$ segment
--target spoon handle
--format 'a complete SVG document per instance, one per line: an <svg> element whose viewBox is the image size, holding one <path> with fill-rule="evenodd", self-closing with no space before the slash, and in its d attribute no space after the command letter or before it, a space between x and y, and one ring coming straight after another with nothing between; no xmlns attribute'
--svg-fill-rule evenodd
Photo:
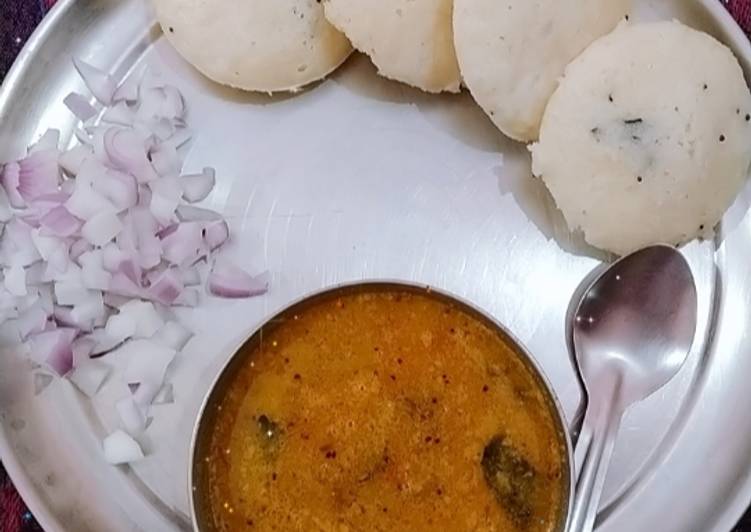
<svg viewBox="0 0 751 532"><path fill-rule="evenodd" d="M590 401L576 450L578 471L572 515L569 523L568 532L589 532L593 530L608 468L613 451L622 413L617 406L616 393L612 398L596 403Z"/></svg>

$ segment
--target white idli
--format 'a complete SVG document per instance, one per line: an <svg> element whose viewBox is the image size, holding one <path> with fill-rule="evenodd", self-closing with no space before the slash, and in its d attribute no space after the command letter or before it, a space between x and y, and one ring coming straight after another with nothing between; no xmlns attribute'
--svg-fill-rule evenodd
<svg viewBox="0 0 751 532"><path fill-rule="evenodd" d="M500 130L513 139L524 141L536 140L545 107L568 63L597 38L611 31L629 12L632 0L454 0L454 35L456 50L464 82L477 102L485 111Z"/></svg>
<svg viewBox="0 0 751 532"><path fill-rule="evenodd" d="M452 0L324 0L325 15L331 23L346 34L356 48L370 57L382 76L408 84L426 91L435 93L445 91L456 92L460 90L461 78L454 48L452 24Z"/></svg>
<svg viewBox="0 0 751 532"><path fill-rule="evenodd" d="M293 90L324 77L338 67L353 50L346 38L326 21L319 0L153 0L157 17L167 38L183 57L205 75L219 83L246 90L268 92Z"/></svg>
<svg viewBox="0 0 751 532"><path fill-rule="evenodd" d="M740 67L730 50L708 35L673 21L624 26L595 42L565 70L565 75L550 101L543 117L539 143L532 147L534 174L542 177L571 229L581 229L589 244L621 255L654 243L678 244L710 232L739 193L751 165L751 96Z"/></svg>

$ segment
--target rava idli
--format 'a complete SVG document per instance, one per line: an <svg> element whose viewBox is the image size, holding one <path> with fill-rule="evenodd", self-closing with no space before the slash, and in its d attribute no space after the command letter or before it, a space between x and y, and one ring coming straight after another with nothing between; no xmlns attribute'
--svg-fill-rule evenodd
<svg viewBox="0 0 751 532"><path fill-rule="evenodd" d="M455 0L453 21L455 46L464 82L477 102L485 111L501 131L511 138L522 141L536 140L545 107L567 65L597 38L610 32L629 12L632 0Z"/></svg>
<svg viewBox="0 0 751 532"><path fill-rule="evenodd" d="M610 34L598 40L569 65L544 114L539 142L532 147L533 173L543 179L572 230L581 229L589 244L621 255L655 243L678 244L709 233L735 199L745 181L751 162L751 96L738 62L728 48L706 34L675 22L657 22L637 25L624 24Z"/></svg>
<svg viewBox="0 0 751 532"><path fill-rule="evenodd" d="M293 90L324 77L338 67L352 51L349 41L325 19L319 0L153 0L157 17L166 36L179 53L205 75L219 83L246 90L269 92Z"/></svg>
<svg viewBox="0 0 751 532"><path fill-rule="evenodd" d="M461 79L454 48L452 25L452 0L323 0L325 15L331 23L346 34L356 48L370 57L382 76L408 84L428 92L436 93L445 91L456 92L460 90Z"/></svg>

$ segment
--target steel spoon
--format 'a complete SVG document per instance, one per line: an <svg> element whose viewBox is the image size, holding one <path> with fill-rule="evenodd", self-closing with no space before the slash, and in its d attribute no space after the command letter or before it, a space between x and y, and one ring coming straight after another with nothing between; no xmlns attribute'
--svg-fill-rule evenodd
<svg viewBox="0 0 751 532"><path fill-rule="evenodd" d="M576 485L574 505L568 528L569 532L592 531L606 475L623 412L631 405L644 399L662 387L675 376L687 358L696 330L697 299L695 283L688 264L680 252L669 246L660 245L643 249L619 260L597 277L584 294L573 317L573 343L579 369L589 400L576 450L575 462L580 466Z"/></svg>

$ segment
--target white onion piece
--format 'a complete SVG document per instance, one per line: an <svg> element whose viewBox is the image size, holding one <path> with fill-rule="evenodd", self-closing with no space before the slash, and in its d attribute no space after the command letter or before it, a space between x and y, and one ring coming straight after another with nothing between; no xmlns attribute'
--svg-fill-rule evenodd
<svg viewBox="0 0 751 532"><path fill-rule="evenodd" d="M83 226L81 230L81 235L94 246L103 246L114 239L122 229L122 223L115 213L105 211L89 219Z"/></svg>
<svg viewBox="0 0 751 532"><path fill-rule="evenodd" d="M90 359L93 350L96 345L95 340L89 336L80 336L73 342L72 347L74 368L76 368L83 364L87 363Z"/></svg>
<svg viewBox="0 0 751 532"><path fill-rule="evenodd" d="M105 460L110 464L115 465L120 465L135 462L144 458L144 454L137 442L122 430L117 430L103 440L103 451Z"/></svg>
<svg viewBox="0 0 751 532"><path fill-rule="evenodd" d="M206 255L208 250L203 239L203 229L200 223L181 223L173 231L162 238L163 258L172 264L180 266L185 265L191 265Z"/></svg>
<svg viewBox="0 0 751 532"><path fill-rule="evenodd" d="M203 169L201 174L184 175L181 179L183 196L186 201L193 203L204 200L214 188L216 182L214 169L208 167Z"/></svg>
<svg viewBox="0 0 751 532"><path fill-rule="evenodd" d="M180 323L175 321L169 321L162 326L153 336L151 340L158 344L181 352L194 334Z"/></svg>
<svg viewBox="0 0 751 532"><path fill-rule="evenodd" d="M101 250L91 250L81 254L79 258L79 263L82 269L82 279L84 286L90 289L107 290L111 279L111 273L105 270L103 264L103 256L104 252Z"/></svg>
<svg viewBox="0 0 751 532"><path fill-rule="evenodd" d="M94 154L90 147L84 144L80 144L71 149L61 153L58 159L58 163L61 167L68 175L73 176L78 174L86 160L92 158Z"/></svg>
<svg viewBox="0 0 751 532"><path fill-rule="evenodd" d="M116 402L115 406L121 421L124 428L130 435L135 436L139 435L146 429L146 417L141 409L132 396L128 396Z"/></svg>
<svg viewBox="0 0 751 532"><path fill-rule="evenodd" d="M111 338L118 341L118 343L130 338L135 334L137 323L134 318L121 312L121 313L110 317L107 322L105 329L106 334Z"/></svg>
<svg viewBox="0 0 751 532"><path fill-rule="evenodd" d="M171 223L174 217L177 208L179 204L179 200L166 197L156 193L152 193L150 204L150 209L155 218L163 225L167 225Z"/></svg>
<svg viewBox="0 0 751 532"><path fill-rule="evenodd" d="M46 131L39 139L39 140L28 148L27 154L30 155L39 151L48 150L57 150L60 142L60 130L52 128Z"/></svg>
<svg viewBox="0 0 751 532"><path fill-rule="evenodd" d="M127 126L132 126L135 119L135 114L132 109L128 106L126 102L122 101L115 105L106 109L102 116L101 121L105 123Z"/></svg>
<svg viewBox="0 0 751 532"><path fill-rule="evenodd" d="M0 262L5 265L28 266L42 259L41 258L31 238L31 234L32 228L18 218L14 218L6 224L2 239L0 239Z"/></svg>
<svg viewBox="0 0 751 532"><path fill-rule="evenodd" d="M63 273L66 271L69 263L69 246L65 240L54 236L44 236L39 229L35 229L30 232L32 241L42 259L47 262L49 268L58 272Z"/></svg>
<svg viewBox="0 0 751 532"><path fill-rule="evenodd" d="M109 365L97 360L86 360L86 361L76 365L75 368L67 377L82 393L91 398L95 396L110 373L111 369Z"/></svg>
<svg viewBox="0 0 751 532"><path fill-rule="evenodd" d="M131 174L141 183L147 183L159 177L152 166L147 157L147 149L142 138L133 130L127 129L109 128L104 135L104 148L110 160L116 168Z"/></svg>
<svg viewBox="0 0 751 532"><path fill-rule="evenodd" d="M73 61L75 67L86 85L98 101L105 105L110 105L117 86L114 80L110 75L99 69L75 57Z"/></svg>
<svg viewBox="0 0 751 532"><path fill-rule="evenodd" d="M180 205L176 211L178 218L181 222L204 222L221 220L222 216L215 211L190 205Z"/></svg>
<svg viewBox="0 0 751 532"><path fill-rule="evenodd" d="M104 269L110 273L114 273L118 272L122 261L126 258L126 255L118 245L114 243L109 243L102 248L102 264Z"/></svg>
<svg viewBox="0 0 751 532"><path fill-rule="evenodd" d="M90 243L83 239L79 239L72 243L69 252L70 254L70 259L74 261L78 260L82 254L93 249Z"/></svg>
<svg viewBox="0 0 751 532"><path fill-rule="evenodd" d="M13 214L7 194L2 186L0 186L0 223L6 223L12 219Z"/></svg>
<svg viewBox="0 0 751 532"><path fill-rule="evenodd" d="M117 212L121 212L136 205L138 200L138 184L132 175L109 169L93 181L93 188L108 200L115 208Z"/></svg>
<svg viewBox="0 0 751 532"><path fill-rule="evenodd" d="M79 327L82 329L91 330L99 321L103 320L105 313L103 298L101 292L97 290L90 290L87 298L74 305L69 316L77 323L88 325L84 327Z"/></svg>
<svg viewBox="0 0 751 532"><path fill-rule="evenodd" d="M208 277L208 288L210 293L217 296L227 298L246 298L261 295L267 292L269 283L269 274L266 272L254 277L238 267L226 261L216 261Z"/></svg>
<svg viewBox="0 0 751 532"><path fill-rule="evenodd" d="M174 403L174 386L170 383L165 383L159 390L150 403L153 405L161 405L170 404Z"/></svg>
<svg viewBox="0 0 751 532"><path fill-rule="evenodd" d="M96 328L85 338L94 342L94 345L91 351L90 357L95 357L109 352L120 346L121 342L109 336L103 328Z"/></svg>
<svg viewBox="0 0 751 532"><path fill-rule="evenodd" d="M148 411L149 407L153 402L156 396L159 392L162 386L162 382L151 382L145 381L138 383L134 383L130 385L133 390L133 398L135 402L144 412Z"/></svg>
<svg viewBox="0 0 751 532"><path fill-rule="evenodd" d="M130 210L130 217L132 224L133 233L132 237L134 246L143 252L145 248L151 248L158 249L160 254L161 248L157 234L159 230L159 223L147 207L139 206ZM148 266L153 267L158 265L158 261Z"/></svg>
<svg viewBox="0 0 751 532"><path fill-rule="evenodd" d="M66 209L75 216L83 220L89 220L95 216L104 212L115 212L116 210L112 203L102 195L95 191L90 186L77 183L72 195L65 204Z"/></svg>
<svg viewBox="0 0 751 532"><path fill-rule="evenodd" d="M76 117L83 122L85 122L97 115L97 110L93 107L85 97L80 94L73 92L64 98L63 102Z"/></svg>
<svg viewBox="0 0 751 532"><path fill-rule="evenodd" d="M225 243L229 237L229 228L225 220L219 220L221 221L212 222L205 225L204 230L204 239L210 250L214 251Z"/></svg>
<svg viewBox="0 0 751 532"><path fill-rule="evenodd" d="M185 286L191 286L200 285L202 281L200 271L195 267L190 267L182 269L182 281Z"/></svg>
<svg viewBox="0 0 751 532"><path fill-rule="evenodd" d="M40 333L44 331L47 322L48 314L43 308L43 305L39 302L37 302L18 316L17 323L18 329L22 340L26 340L30 335Z"/></svg>
<svg viewBox="0 0 751 532"><path fill-rule="evenodd" d="M129 341L118 349L119 354L128 361L124 377L126 383L140 383L145 382L162 383L168 367L176 355L176 350L165 347L147 339L137 339Z"/></svg>
<svg viewBox="0 0 751 532"><path fill-rule="evenodd" d="M179 149L191 140L193 135L192 130L186 127L180 126L175 129L172 135L162 143L167 144L177 149Z"/></svg>
<svg viewBox="0 0 751 532"><path fill-rule="evenodd" d="M173 306L192 307L197 307L200 303L200 293L197 289L193 288L185 288L181 293L174 301Z"/></svg>
<svg viewBox="0 0 751 532"><path fill-rule="evenodd" d="M54 283L54 294L58 305L65 306L72 306L89 301L89 300L92 295L92 291L88 289L81 283L73 281L59 281Z"/></svg>
<svg viewBox="0 0 751 532"><path fill-rule="evenodd" d="M114 294L131 298L139 298L145 295L142 288L123 273L119 272L113 274L109 285L108 291Z"/></svg>
<svg viewBox="0 0 751 532"><path fill-rule="evenodd" d="M27 294L26 273L23 267L16 265L4 270L4 280L3 280L5 288L14 296L24 296Z"/></svg>
<svg viewBox="0 0 751 532"><path fill-rule="evenodd" d="M157 148L150 152L150 157L154 170L161 176L177 176L181 172L182 166L182 161L175 147L166 143L160 143Z"/></svg>
<svg viewBox="0 0 751 532"><path fill-rule="evenodd" d="M136 300L132 300L120 306L120 313L128 316L134 320L136 325L134 332L132 336L136 338L150 338L164 326L164 320L151 302Z"/></svg>
<svg viewBox="0 0 751 532"><path fill-rule="evenodd" d="M57 328L57 329L32 336L29 341L30 358L37 363L46 365L54 371L60 376L65 376L72 370L73 364L73 357L71 345L78 331L76 329L64 328Z"/></svg>
<svg viewBox="0 0 751 532"><path fill-rule="evenodd" d="M25 207L25 201L18 192L18 188L20 176L20 165L16 162L11 162L4 165L3 167L1 179L10 203L15 208L21 208Z"/></svg>
<svg viewBox="0 0 751 532"><path fill-rule="evenodd" d="M46 284L39 286L35 287L34 289L38 295L38 301L45 313L49 316L53 315L54 307L54 300L52 288L51 284ZM27 272L27 286L28 284L28 269Z"/></svg>
<svg viewBox="0 0 751 532"><path fill-rule="evenodd" d="M53 312L54 319L59 326L77 329L81 331L88 332L93 329L93 321L78 321L73 315L73 307L61 306L56 306Z"/></svg>

